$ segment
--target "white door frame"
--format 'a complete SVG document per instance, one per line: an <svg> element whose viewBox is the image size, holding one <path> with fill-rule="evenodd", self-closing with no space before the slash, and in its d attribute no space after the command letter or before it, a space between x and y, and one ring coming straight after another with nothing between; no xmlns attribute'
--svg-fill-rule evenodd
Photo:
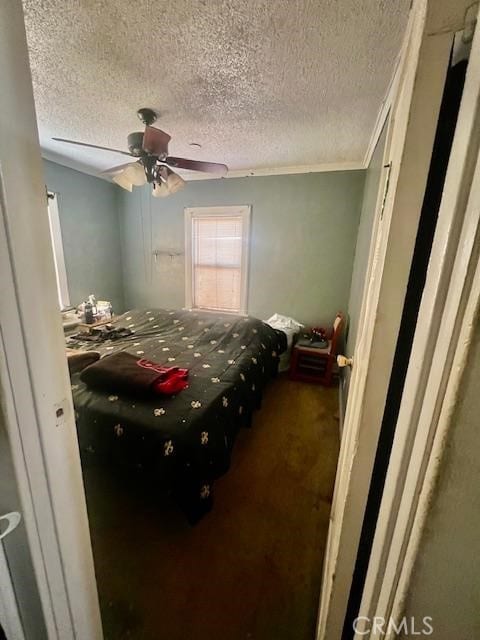
<svg viewBox="0 0 480 640"><path fill-rule="evenodd" d="M423 198L453 36L448 26L453 18L458 21L463 20L464 10L461 1L453 11L449 0L414 0L401 59L392 89L390 130L387 139L384 165L390 165L389 187L382 213L380 196L377 208L375 228L370 250L366 287L364 292L337 473L327 545L317 633L317 640L336 640L341 637L350 590L388 387Z"/></svg>
<svg viewBox="0 0 480 640"><path fill-rule="evenodd" d="M477 28L472 47L458 119L448 167L436 231L401 403L387 476L359 614L365 623L375 617L398 622L401 618L412 571L428 513L460 384L475 326L480 299L480 29ZM380 638L379 632L363 633L364 627L360 626L355 638ZM385 638L394 638L393 626Z"/></svg>
<svg viewBox="0 0 480 640"><path fill-rule="evenodd" d="M99 640L102 636L101 625L70 385L64 350L64 339L56 292L55 274L47 210L46 192L38 136L21 0L0 3L0 167L0 376L8 434L29 545L49 640Z"/></svg>

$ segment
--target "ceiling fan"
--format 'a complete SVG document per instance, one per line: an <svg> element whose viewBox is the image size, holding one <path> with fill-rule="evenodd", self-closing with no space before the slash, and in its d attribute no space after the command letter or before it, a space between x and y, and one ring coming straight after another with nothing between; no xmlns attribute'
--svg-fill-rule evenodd
<svg viewBox="0 0 480 640"><path fill-rule="evenodd" d="M138 159L134 162L123 164L101 172L101 175L111 176L114 182L128 191L132 191L133 186L141 186L148 183L153 185L152 196L157 197L164 197L172 194L183 188L185 182L171 167L182 169L211 173L221 176L227 175L228 167L224 164L192 160L168 155L168 144L171 139L170 135L151 125L157 120L157 114L152 109L142 108L137 111L137 115L145 126L145 132L133 132L127 136L129 152L91 144L56 137L52 140L85 147L115 152Z"/></svg>

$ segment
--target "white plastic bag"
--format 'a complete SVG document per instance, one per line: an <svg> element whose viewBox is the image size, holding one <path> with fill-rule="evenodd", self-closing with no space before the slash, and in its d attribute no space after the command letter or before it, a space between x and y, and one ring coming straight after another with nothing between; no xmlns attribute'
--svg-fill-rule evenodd
<svg viewBox="0 0 480 640"><path fill-rule="evenodd" d="M267 320L265 322L273 328L283 331L287 337L287 350L280 356L279 371L288 371L289 367L293 338L304 326L293 318L276 313Z"/></svg>

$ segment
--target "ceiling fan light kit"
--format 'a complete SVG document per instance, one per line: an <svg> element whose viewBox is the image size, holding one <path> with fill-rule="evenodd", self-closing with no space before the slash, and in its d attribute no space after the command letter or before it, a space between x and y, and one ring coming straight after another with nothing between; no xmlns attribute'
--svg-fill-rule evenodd
<svg viewBox="0 0 480 640"><path fill-rule="evenodd" d="M169 174L167 178L166 184L168 188L170 194L176 193L178 191L184 188L185 184L185 180L182 177L170 170L169 169Z"/></svg>
<svg viewBox="0 0 480 640"><path fill-rule="evenodd" d="M137 162L126 167L123 173L131 182L133 186L142 186L147 183L147 178L143 166Z"/></svg>
<svg viewBox="0 0 480 640"><path fill-rule="evenodd" d="M164 169L161 173L161 177L160 182L153 182L152 193L153 197L165 197L173 194L185 187L185 181L180 176L169 169Z"/></svg>
<svg viewBox="0 0 480 640"><path fill-rule="evenodd" d="M166 197L170 195L170 193L166 184L164 183L160 183L162 184L154 184L152 190L152 196L156 198Z"/></svg>
<svg viewBox="0 0 480 640"><path fill-rule="evenodd" d="M124 189L130 191L131 193L133 189L133 185L125 174L126 173L120 173L112 177L112 179L116 184Z"/></svg>
<svg viewBox="0 0 480 640"><path fill-rule="evenodd" d="M152 196L157 197L164 197L175 193L185 186L185 181L169 167L211 173L224 177L229 169L224 164L192 160L168 155L168 145L171 139L170 135L163 131L152 126L157 119L157 113L151 109L142 108L137 111L137 115L145 126L145 132L134 132L128 135L127 140L129 152L61 138L53 138L53 140L70 144L114 152L136 158L136 162L127 163L102 172L102 175L110 176L117 185L131 192L134 186L142 186L147 182L152 184Z"/></svg>

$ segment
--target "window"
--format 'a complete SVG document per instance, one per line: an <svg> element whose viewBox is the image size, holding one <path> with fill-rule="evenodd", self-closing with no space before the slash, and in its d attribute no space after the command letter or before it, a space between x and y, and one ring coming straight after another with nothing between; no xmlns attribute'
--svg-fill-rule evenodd
<svg viewBox="0 0 480 640"><path fill-rule="evenodd" d="M57 194L48 192L48 214L53 251L57 286L58 297L60 309L64 309L70 306L70 302L66 272L62 239L59 215L58 206Z"/></svg>
<svg viewBox="0 0 480 640"><path fill-rule="evenodd" d="M185 210L186 249L186 303L189 308L194 308L235 313L246 313L248 258L248 245L250 214L250 206L233 206L229 207L213 207L191 208Z"/></svg>

